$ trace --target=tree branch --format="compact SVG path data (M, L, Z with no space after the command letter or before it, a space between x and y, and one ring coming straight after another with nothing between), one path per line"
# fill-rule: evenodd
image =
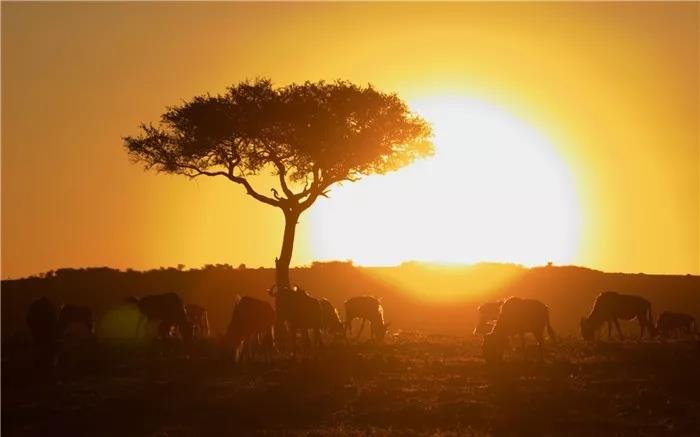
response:
M228 172L220 171L216 171L214 172L202 170L193 165L185 165L183 164L178 166L195 172L195 174L186 174L190 177L196 177L201 175L210 176L223 176L234 182L244 186L246 193L261 202L276 207L280 207L280 203L279 201L263 195L255 191L247 179L243 177L235 176L233 172L233 167L229 166Z
M306 194L304 194L309 196L303 201L299 203L302 211L306 210L314 203L319 196L328 197L328 188L336 181L327 182L321 178L320 168L314 166L313 172L313 176L311 186Z

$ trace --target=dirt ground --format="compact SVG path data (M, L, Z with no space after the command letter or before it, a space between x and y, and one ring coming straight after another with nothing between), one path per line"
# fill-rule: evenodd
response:
M517 436L521 435L652 436L667 435L700 436L700 345L694 341L634 341L603 343L591 347L578 340L564 339L547 347L545 361L540 363L535 345L513 349L498 366L487 366L480 356L480 339L401 333L383 345L332 345L310 360L276 360L272 364L250 363L235 365L221 357L210 344L200 344L191 351L99 345L66 354L51 376L37 370L31 359L30 346L3 345L2 392L2 435L7 436L143 436L258 435L436 435Z

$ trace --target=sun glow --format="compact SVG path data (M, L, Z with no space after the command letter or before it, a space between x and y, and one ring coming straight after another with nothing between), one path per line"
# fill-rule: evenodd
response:
M558 263L572 262L577 252L580 232L580 210L571 175L552 144L532 127L499 108L483 102L459 97L435 97L413 103L411 107L434 125L435 156L388 175L367 177L356 183L347 183L332 190L331 198L318 202L309 212L311 246L315 260L350 259L361 265L392 265L408 260L449 263L471 263L481 261L498 261L534 265L552 261Z

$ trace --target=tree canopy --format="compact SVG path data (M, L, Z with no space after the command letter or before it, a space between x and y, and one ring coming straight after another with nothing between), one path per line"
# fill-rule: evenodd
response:
M197 96L180 105L167 108L158 125L142 124L140 135L124 137L126 148L130 156L150 169L189 177L220 176L243 186L247 193L258 201L290 211L304 211L320 196L324 196L332 185L344 181L354 181L366 175L387 173L433 153L430 125L412 112L396 94L381 93L371 85L361 86L346 81L312 82L275 87L269 79L240 82L228 88L225 94ZM248 177L267 172L277 176L278 186L270 191L271 195L258 191L251 184Z

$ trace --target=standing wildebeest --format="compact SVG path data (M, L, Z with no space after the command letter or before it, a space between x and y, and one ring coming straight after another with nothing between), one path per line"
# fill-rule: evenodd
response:
M322 323L322 328L325 333L329 335L342 335L344 332L343 324L336 308L326 299L321 298L319 301L321 309Z
M688 314L671 312L665 311L659 316L656 329L658 334L663 338L668 338L674 334L697 335L698 333L696 322L693 316Z
M234 308L224 339L225 346L233 351L235 360L238 361L243 351L239 349L247 349L249 358L253 358L256 349L260 346L265 358L269 360L272 351L273 329L276 320L275 313L270 303L244 295L238 302Z
M536 300L511 297L504 302L492 332L484 336L483 349L484 356L487 361L500 360L504 351L508 346L509 338L517 334L522 335L532 332L537 340L541 361L543 357L543 340L545 327L551 340L555 341L555 334L549 323L549 310L547 306Z
M364 328L365 321L369 321L371 325L372 338L378 341L383 341L390 323L384 323L383 306L377 298L370 296L356 296L345 301L345 314L346 312L345 326L346 336L348 332L352 333L352 321L357 318L362 320L361 328L357 335L358 340Z
M73 305L64 305L59 312L58 323L59 335L63 335L67 334L69 330L82 329L90 336L94 334L93 317L91 308Z
M498 319L503 301L485 303L479 306L477 310L479 314L478 322L473 332L474 335L480 334L483 335L491 332L494 322Z
M196 338L207 338L210 334L210 328L207 311L204 307L194 304L186 304L185 309L189 323L193 326L193 336Z
M297 286L291 289L287 288L279 288L275 285L268 289L269 294L275 298L275 303L277 319L276 328L276 339L286 348L290 348L292 353L296 352L296 333L300 329L305 343L311 346L311 341L309 337L309 329L313 332L315 345L318 349L323 346L320 332L323 326L323 321L320 302L311 296L304 290Z
M34 342L38 348L37 364L44 366L52 366L56 357L58 334L58 320L56 307L47 297L43 297L34 301L30 306L26 317L26 321L31 333Z
M144 296L140 299L130 298L131 302L135 301L143 317L139 320L137 331L145 321L150 322L156 321L160 322L159 329L159 336L163 339L168 338L173 328L177 328L183 340L187 342L192 339L192 326L188 320L184 305L180 297L176 294L171 292L162 294Z
M593 308L588 316L581 319L581 334L584 339L591 342L595 337L595 333L604 322L607 322L609 340L611 337L611 327L613 322L622 341L624 338L619 324L618 319L630 320L637 318L641 328L641 332L640 337L644 335L645 328L648 328L650 335L653 336L655 332L651 310L651 303L647 300L639 296L620 294L616 292L607 291L599 294L596 298Z

